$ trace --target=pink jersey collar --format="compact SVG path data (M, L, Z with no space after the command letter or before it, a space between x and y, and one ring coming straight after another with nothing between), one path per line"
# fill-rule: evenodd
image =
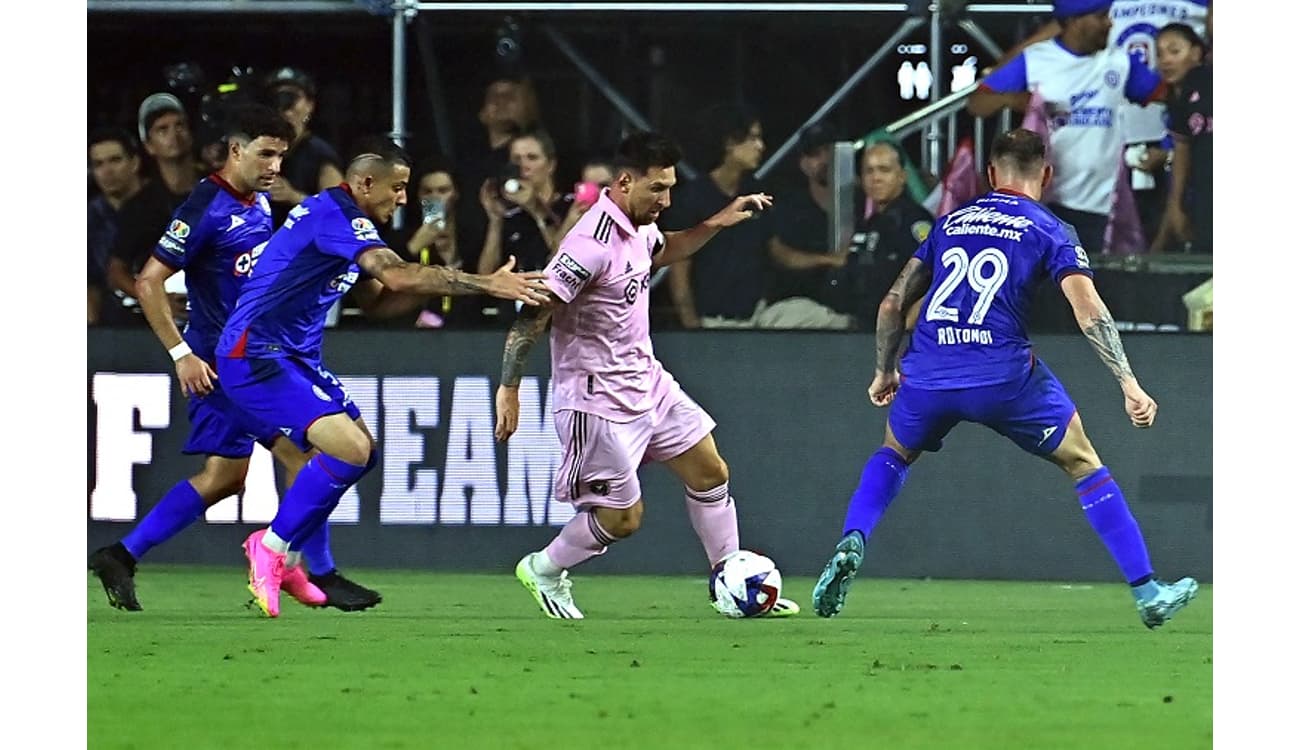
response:
M610 188L606 187L601 190L600 196L592 208L599 208L613 218L614 222L626 236L634 236L637 232L630 220L622 210L609 196Z

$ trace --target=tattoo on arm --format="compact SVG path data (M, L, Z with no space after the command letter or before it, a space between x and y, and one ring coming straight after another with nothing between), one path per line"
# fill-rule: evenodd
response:
M470 295L485 292L486 288L481 277L443 266L424 266L404 260L389 248L377 246L362 253L358 259L358 263L366 273L382 282L384 273L396 271L416 280L415 288L409 288L408 284L403 285L407 291L422 294L457 295Z
M1117 329L1109 311L1103 306L1100 311L1093 315L1089 325L1083 327L1083 333L1095 351L1116 378L1122 382L1133 375Z
M501 384L508 387L517 387L522 378L527 356L535 342L545 330L550 314L549 308L537 308L525 306L522 310L508 333L502 361Z
M876 368L884 373L894 368L905 330L906 314L911 305L923 296L929 286L930 276L928 268L913 258L904 267L881 303L878 315L876 337Z

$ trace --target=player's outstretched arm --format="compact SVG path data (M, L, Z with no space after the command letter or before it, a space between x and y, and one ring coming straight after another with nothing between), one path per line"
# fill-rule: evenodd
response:
M151 256L135 280L135 294L152 330L176 363L177 377L184 395L206 395L213 390L212 382L218 378L210 365L191 352L176 325L164 283L177 271Z
M1132 371L1118 332L1111 314L1099 295L1091 278L1082 274L1072 274L1061 280L1061 288L1071 306L1080 329L1102 361L1117 379L1125 397L1125 408L1133 424L1138 427L1148 427L1153 424L1158 404L1142 389Z
M911 327L915 327L915 319L910 315L915 308L915 303L923 297L929 286L931 275L930 268L919 259L913 258L908 261L883 299L878 309L876 336L876 362L874 379L868 389L869 398L876 406L884 406L891 402L899 384L897 365L898 356L910 319Z
M497 422L494 434L499 441L505 441L517 430L519 409L518 390L528 355L536 341L544 333L553 309L549 306L533 308L523 308L508 333L503 355L501 381L496 393ZM558 299L552 295L553 301L558 303Z
M718 231L754 217L771 206L772 196L762 193L739 196L724 208L696 226L686 230L665 233L665 247L653 260L653 267L662 267L690 257L708 242Z
M405 261L387 246L375 246L362 251L357 260L358 265L387 288L396 292L423 295L462 295L487 294L494 297L522 302L528 305L540 305L550 298L543 281L544 274L540 272L513 273L515 260L512 255L504 265L490 275L472 274L442 266L427 266Z

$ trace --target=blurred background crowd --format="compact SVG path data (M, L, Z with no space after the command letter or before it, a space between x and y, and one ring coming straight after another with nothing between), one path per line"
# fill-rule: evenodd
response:
M221 114L240 100L259 100L279 110L297 133L270 197L277 226L302 198L339 183L358 140L379 133L400 141L415 158L407 207L382 233L387 244L413 261L489 273L512 254L524 270L540 268L614 174L608 155L627 131L650 126L679 140L686 155L661 226L669 230L691 227L742 193L762 190L776 196L772 211L714 239L693 258L655 277L651 300L653 327L873 330L878 301L938 216L984 189L980 149L1004 126L1036 127L1049 138L1060 191L1048 199L1054 211L1076 225L1118 319L1160 330L1209 329L1212 240L1212 12L1206 0L1061 0L1055 3L1006 3L1007 13L966 14L963 2L937 3L942 35L936 36L928 3L895 13L519 12L419 11L403 20L405 89L393 97L394 27L388 3L309 2L297 13L261 13L234 2L228 12L192 12L178 2L156 2L156 10L124 12L89 1L88 325L146 326L133 297L133 281L176 208L199 179L221 167ZM447 297L399 320L369 321L345 299L333 316L334 325L384 325L430 329L507 328L514 306L472 297ZM933 126L910 131L896 126L931 101L965 91ZM853 143L849 178L837 180L835 143ZM1046 299L1039 328L1072 322ZM848 227L836 233L836 204L852 206ZM171 287L176 315L184 317L184 287ZM393 132L396 108L403 109L403 132ZM990 136L972 137L979 121ZM1122 94L1146 106L1120 104Z

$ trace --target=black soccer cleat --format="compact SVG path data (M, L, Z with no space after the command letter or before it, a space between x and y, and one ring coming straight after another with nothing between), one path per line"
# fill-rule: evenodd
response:
M308 580L326 594L327 600L324 606L337 608L343 611L359 611L371 608L382 602L382 595L378 592L360 585L346 578L335 569L326 574L320 575L310 574Z
M137 599L134 581L136 562L120 541L112 545L95 550L89 557L89 568L100 580L105 590L109 604L116 608L129 611L142 611L142 607Z

